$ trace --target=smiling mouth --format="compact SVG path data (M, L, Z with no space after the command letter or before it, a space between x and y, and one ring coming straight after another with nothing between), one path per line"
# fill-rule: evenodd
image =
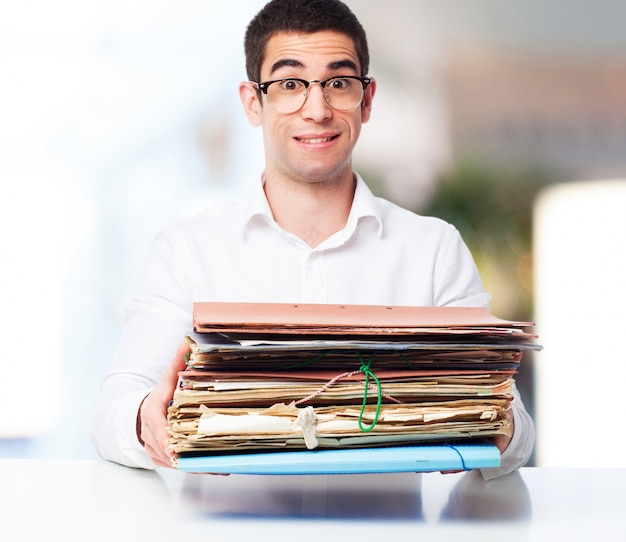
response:
M309 144L319 144L329 142L335 139L336 139L337 136L331 136L327 137L305 138L298 137L294 138L298 141L302 143Z

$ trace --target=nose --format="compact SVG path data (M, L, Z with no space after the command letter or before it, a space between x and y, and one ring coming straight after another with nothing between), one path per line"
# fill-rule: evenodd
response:
M302 116L319 122L328 118L332 115L332 109L326 98L324 88L319 83L319 81L312 82L307 90L307 95L301 111Z

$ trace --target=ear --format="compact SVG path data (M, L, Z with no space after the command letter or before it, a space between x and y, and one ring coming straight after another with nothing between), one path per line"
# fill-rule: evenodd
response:
M245 113L250 123L255 127L261 126L262 120L261 109L262 107L257 89L249 82L242 82L239 86L239 91L240 99L244 108Z
M361 110L361 123L367 123L371 116L372 104L374 95L376 91L376 81L373 77L370 83L365 90Z

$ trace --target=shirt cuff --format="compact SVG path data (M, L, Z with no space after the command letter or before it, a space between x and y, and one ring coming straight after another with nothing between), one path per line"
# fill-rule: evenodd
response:
M139 390L120 398L117 407L117 414L115 422L118 432L119 441L118 446L120 457L110 458L116 462L131 467L147 469L155 469L155 467L139 439L137 433L137 415L141 404L147 394L146 390Z
M535 438L534 425L531 418L525 411L521 412L515 408L513 409L514 423L514 432L511 440L508 446L501 456L501 467L493 468L480 469L483 479L487 481L510 473L526 464L532 453Z

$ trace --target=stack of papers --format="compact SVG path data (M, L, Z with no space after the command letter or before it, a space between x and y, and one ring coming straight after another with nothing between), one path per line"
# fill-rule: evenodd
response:
M291 304L199 303L194 304L194 330L186 338L191 350L187 370L182 371L168 414L170 445L181 465L188 464L199 470L198 457L226 458L226 472L236 454L287 463L288 455L276 456L275 452L373 449L441 443L452 444L480 442L489 437L512 433L507 414L512 405L511 387L525 349L536 348L533 335L525 330L532 324L498 319L482 308ZM220 472L214 458L212 472Z

